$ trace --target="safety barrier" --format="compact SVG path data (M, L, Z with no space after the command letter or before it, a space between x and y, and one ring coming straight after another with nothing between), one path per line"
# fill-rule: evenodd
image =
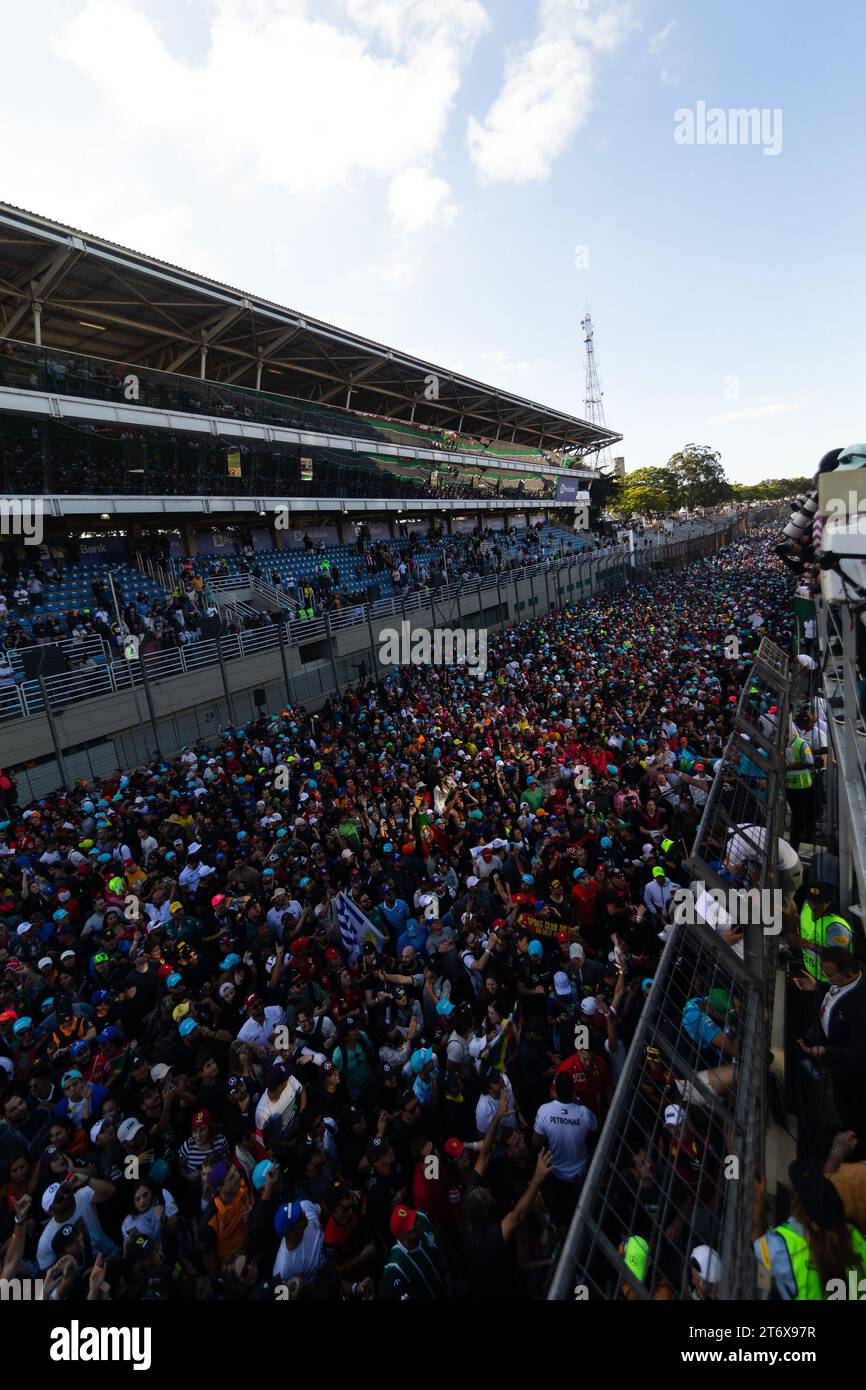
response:
M757 1296L751 1236L755 1175L763 1166L770 1019L780 918L776 910L778 837L783 813L790 667L784 652L765 639L743 687L732 732L708 795L691 856L685 863L690 891L681 900L645 1003L551 1283L550 1300L690 1298L692 1250L708 1244L720 1258L719 1298L748 1299ZM719 1033L736 1040L736 1064L700 1045L695 1020L714 990L720 1011ZM664 1121L670 1105L684 1113L679 1127ZM641 1200L648 1180L655 1184L652 1201ZM768 704L777 707L774 719L760 713Z

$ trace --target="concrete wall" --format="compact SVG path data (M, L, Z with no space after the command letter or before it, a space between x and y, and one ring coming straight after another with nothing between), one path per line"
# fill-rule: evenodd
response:
M0 725L0 765L16 769L21 803L82 777L101 776L153 756L157 746L143 689L137 688L138 710L131 691L68 705L55 711L55 724L64 764L62 772L56 759L49 721L41 714ZM323 638L285 652L289 680L287 689L278 648L225 664L226 680L236 723L244 723L258 714L254 691L263 690L265 710L279 710L290 700L314 710L333 692L358 679L362 666L368 673L385 669L378 658L384 632L400 628L400 614L371 620L333 634L331 646ZM481 592L467 592L444 604L432 601L407 615L412 628L485 628L492 631L585 600L601 589L617 588L627 581L624 564L599 575L600 563L576 563L517 581L507 578ZM181 676L150 682L161 755L168 758L198 738L214 737L233 720L218 664Z

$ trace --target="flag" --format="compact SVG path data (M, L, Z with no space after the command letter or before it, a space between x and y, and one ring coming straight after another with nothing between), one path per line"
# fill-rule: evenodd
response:
M373 925L365 915L345 892L341 891L337 900L337 914L342 942L350 957L350 962L354 964L362 946L367 940L372 940L376 946L377 951L381 951L385 941L384 936Z

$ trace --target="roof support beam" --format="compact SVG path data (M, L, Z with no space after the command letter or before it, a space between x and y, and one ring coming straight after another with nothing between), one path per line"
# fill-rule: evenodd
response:
M35 275L30 280L30 297L23 300L4 325L4 336L13 337L16 329L26 316L31 307L31 302L44 302L45 294L72 259L76 259L80 253L71 247L65 247L56 249L37 279Z
M201 329L199 343L191 345L176 356L166 370L175 372L194 355L197 350L202 350L206 352L207 347L214 343L220 333L232 324L246 312L244 305L231 308ZM204 371L204 358L202 364L202 376Z

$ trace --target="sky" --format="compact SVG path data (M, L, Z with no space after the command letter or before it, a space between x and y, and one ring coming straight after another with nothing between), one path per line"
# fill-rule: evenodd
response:
M865 437L866 171L862 61L866 31L865 0L860 0L487 0L30 0L26 6L2 0L4 49L22 60L7 63L0 91L0 198L347 328L542 403L584 416L583 315L591 309L607 425L622 433L627 470L660 464L689 441L715 447L732 482L811 474L824 451Z

